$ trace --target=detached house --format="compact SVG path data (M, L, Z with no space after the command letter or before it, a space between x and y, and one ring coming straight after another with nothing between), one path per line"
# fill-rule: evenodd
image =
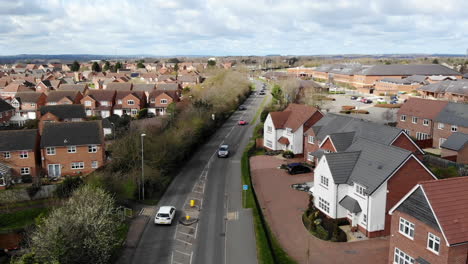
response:
M104 162L105 152L104 138L101 123L100 121L89 121L87 122L45 123L41 139L41 144L42 166L50 177L59 177L65 175L78 175L87 174L102 166Z
M128 91L132 90L133 84L128 82L118 83L120 82L110 82L112 83L108 83L104 89L108 90L121 91Z
M53 105L51 106L44 106L40 108L39 129L39 133L42 134L45 123L64 122L76 122L85 121L86 117L85 109L83 105Z
M79 104L83 96L81 92L75 91L52 91L48 93L46 105L56 105L75 104Z
M84 94L86 93L88 89L88 85L86 84L61 84L59 88L60 91L68 91L81 92L79 93Z
M455 132L445 140L441 146L441 157L448 160L463 164L468 164L468 134L457 132Z
M290 150L295 154L299 154L303 153L303 141L304 137L303 134L319 120L324 116L317 108L311 106L295 104L290 104L283 112L270 112L267 117L264 124L264 147L271 150Z
M19 177L23 175L39 176L39 141L38 132L35 128L30 130L12 130L0 131L0 163L9 167L13 177Z
M81 104L85 105L86 115L89 116L100 116L103 118L109 117L112 113L113 107L114 105L116 92L109 90L90 90L86 96L81 99Z
M464 264L468 263L468 222L466 218L468 214L468 177L460 177L436 181L422 182L417 185L400 200L390 211L392 220L388 263L411 263Z
M12 118L12 122L15 122L21 125L27 120L36 119L39 108L45 105L46 100L47 96L43 93L29 92L22 92L16 94L15 98L11 100L11 104L16 110L16 115Z
M363 138L359 138L343 152L323 154L314 172L314 185L311 189L314 199L314 205L327 216L334 219L347 219L350 223L354 230L358 230L368 237L389 236L391 225L391 219L388 212L410 189L420 181L437 179L419 160L413 153L404 149L371 141Z
M147 99L144 92L121 91L117 91L116 93L114 109L113 111L115 115L121 116L125 114L130 116L135 117L141 109L145 108Z
M173 91L155 90L149 96L149 103L148 112L157 115L165 115L167 112L167 107L172 103L176 103L180 101L179 96L177 91Z
M8 103L1 99L0 100L0 126L8 126L11 119L15 113L15 108Z
M36 87L36 92L48 93L51 91L58 90L59 86L60 86L61 82L60 80L43 80L37 84Z
M457 103L449 102L438 114L436 118L435 118L433 138L433 147L440 148L447 139L454 133L459 132L463 133L468 134L468 104L461 103Z

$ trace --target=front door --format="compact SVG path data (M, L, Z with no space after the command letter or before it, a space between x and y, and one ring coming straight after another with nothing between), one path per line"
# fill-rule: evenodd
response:
M49 177L60 177L61 173L61 171L60 164L48 164L48 171Z

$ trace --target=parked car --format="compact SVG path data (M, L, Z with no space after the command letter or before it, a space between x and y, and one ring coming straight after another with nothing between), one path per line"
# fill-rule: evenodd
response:
M261 95L265 95L265 92L263 91L261 91L257 94Z
M229 155L229 146L227 145L221 145L218 150L217 155L220 158L227 158Z
M398 104L398 100L393 100L389 103L392 104Z
M383 98L377 98L377 102L381 103L385 103L387 101Z
M247 109L248 108L243 105L240 105L238 109L239 110L241 110L242 111Z
M363 98L359 101L365 103L368 99L367 98Z
M370 104L374 102L373 101L369 99L367 99L363 102L366 104Z
M161 206L155 216L154 223L157 224L166 224L171 225L173 220L175 216L176 208L172 206Z
M247 123L247 121L241 119L241 120L238 121L238 125L246 125Z
M351 100L355 100L359 97L355 96L351 96L350 98Z
M395 95L393 95L393 97L392 95L390 99L393 100L398 100L398 97Z
M309 173L312 171L309 167L302 165L304 164L298 163L292 163L287 165L287 169L288 173L292 175L296 174Z

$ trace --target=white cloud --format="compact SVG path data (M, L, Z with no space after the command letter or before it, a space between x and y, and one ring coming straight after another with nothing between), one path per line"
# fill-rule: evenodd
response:
M0 0L0 54L38 53L147 54L169 55L182 54L211 54L215 55L246 54L329 54L352 53L403 53L420 52L443 53L462 53L468 46L468 17L465 13L468 8L468 1L460 0L313 0L282 1L278 0L135 0L24 0L14 1Z

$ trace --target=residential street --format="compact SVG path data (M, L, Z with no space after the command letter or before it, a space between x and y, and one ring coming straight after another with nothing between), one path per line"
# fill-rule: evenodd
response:
M200 218L199 222L191 226L186 227L175 222L170 226L157 226L153 225L154 211L137 246L131 253L131 263L201 263L205 264L232 263L256 263L256 256L255 235L253 230L252 215L250 211L242 209L241 196L240 160L244 149L252 133L253 125L239 126L237 123L240 118L250 122L265 96L251 95L244 104L248 110L235 112L215 134L200 148L186 164L171 184L157 206L171 205L177 208L176 219L183 215L182 208L187 207L188 199L196 199L197 205L201 205ZM217 158L216 152L220 144L229 144L231 152L229 158L223 159Z

